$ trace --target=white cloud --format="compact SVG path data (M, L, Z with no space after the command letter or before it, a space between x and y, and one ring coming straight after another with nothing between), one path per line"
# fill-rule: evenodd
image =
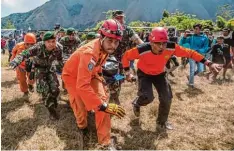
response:
M14 0L2 0L2 5L5 5L9 7L14 7L16 3L15 2Z
M50 0L1 0L1 14L2 12L1 17L3 17L9 15L12 13L15 13L26 12L36 8L36 7L40 6L46 2Z

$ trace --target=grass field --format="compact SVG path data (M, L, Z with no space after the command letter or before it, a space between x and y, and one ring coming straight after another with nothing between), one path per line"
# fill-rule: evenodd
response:
M133 83L124 83L120 97L121 103L127 111L126 117L120 120L112 116L112 135L117 137L118 145L127 150L146 149L156 149L160 150L175 149L180 150L199 149L199 150L222 149L229 150L234 149L234 80L233 72L229 71L228 74L229 80L222 80L222 76L216 84L211 84L203 77L196 77L195 81L196 85L196 89L188 89L186 85L187 80L186 77L188 70L183 71L179 70L175 71L176 78L170 78L170 82L172 86L174 98L173 99L169 120L174 126L176 130L168 131L168 138L161 138L155 132L158 103L157 95L156 93L154 102L142 108L140 118L136 118L133 113L131 103L136 96L137 86ZM48 150L75 150L80 148L80 138L73 113L71 109L65 106L68 96L61 94L59 101L59 105L58 109L60 116L60 121L51 121L48 117L48 111L40 101L39 96L35 93L30 95L29 101L24 100L17 84L15 73L13 70L8 69L6 61L7 56L2 57L1 101L1 149ZM95 128L91 125L90 138L84 141L84 149L96 149L96 137Z

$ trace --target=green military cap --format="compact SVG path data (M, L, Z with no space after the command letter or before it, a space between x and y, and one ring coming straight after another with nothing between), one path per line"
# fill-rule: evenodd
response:
M114 17L121 16L125 16L124 13L124 11L120 10L116 10L112 12L112 16Z
M58 31L61 32L66 32L64 28L62 28Z
M55 39L55 35L54 32L49 31L45 33L43 39L43 41L46 41L51 39Z
M74 34L75 33L75 29L73 28L68 28L66 34L69 35Z
M87 37L88 40L91 40L96 38L97 34L94 32L89 32L86 37Z

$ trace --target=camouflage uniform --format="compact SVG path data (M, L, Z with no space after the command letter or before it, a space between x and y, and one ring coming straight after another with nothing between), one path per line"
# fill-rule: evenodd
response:
M64 36L66 37L62 37L59 42L63 47L62 56L64 65L65 63L74 51L76 51L76 50L79 46L79 45L81 42L81 40L77 37L76 36L74 40L70 40L68 36ZM62 88L63 88L65 93L67 92L65 88L64 82L62 82Z
M79 47L83 46L93 40L98 37L98 36L99 35L94 32L89 32L86 36L86 40L82 42L79 46Z
M119 45L114 54L114 55L117 60L117 61L121 62L122 57L126 50L130 49L132 41L133 41L138 38L138 36L133 29L128 26L124 26L125 30L123 31L123 35L122 40L119 44ZM119 95L121 88L121 84L120 82L118 86L114 85L110 85L109 87L110 91L110 101L115 101L117 104L119 101ZM120 65L120 74L123 74L123 68L121 64Z
M137 38L138 38L138 36L133 29L128 26L125 26L125 30L123 32L123 36L121 42L120 42L118 47L115 52L114 55L115 56L117 60L121 62L122 57L126 50L130 49L131 47L131 42Z
M69 40L69 38L70 37L66 36L62 38L61 39L59 42L63 47L62 58L63 56L63 61L66 62L70 56L78 47L81 42L81 40L77 37L76 36L74 40Z
M42 41L35 44L35 45L19 54L13 61L14 63L19 64L25 59L31 57L33 57L34 64L35 68L36 88L37 92L42 95L42 99L44 102L46 107L48 107L48 108L53 105L56 107L57 105L57 98L59 94L59 82L56 75L56 66L61 66L63 65L62 58L62 45L58 43L56 45L56 50L51 51L47 51L45 46L44 41Z
M86 40L82 42L79 46L80 47L86 45L88 42L88 40Z

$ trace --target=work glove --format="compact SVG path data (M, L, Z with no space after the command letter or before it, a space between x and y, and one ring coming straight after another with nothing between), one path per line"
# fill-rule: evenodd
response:
M15 69L18 65L16 61L12 60L9 64L9 65L11 69Z
M126 114L124 109L120 106L116 104L112 103L106 104L108 103L103 103L100 107L100 109L98 110L103 111L110 114L117 116L119 118L121 118L125 116Z

